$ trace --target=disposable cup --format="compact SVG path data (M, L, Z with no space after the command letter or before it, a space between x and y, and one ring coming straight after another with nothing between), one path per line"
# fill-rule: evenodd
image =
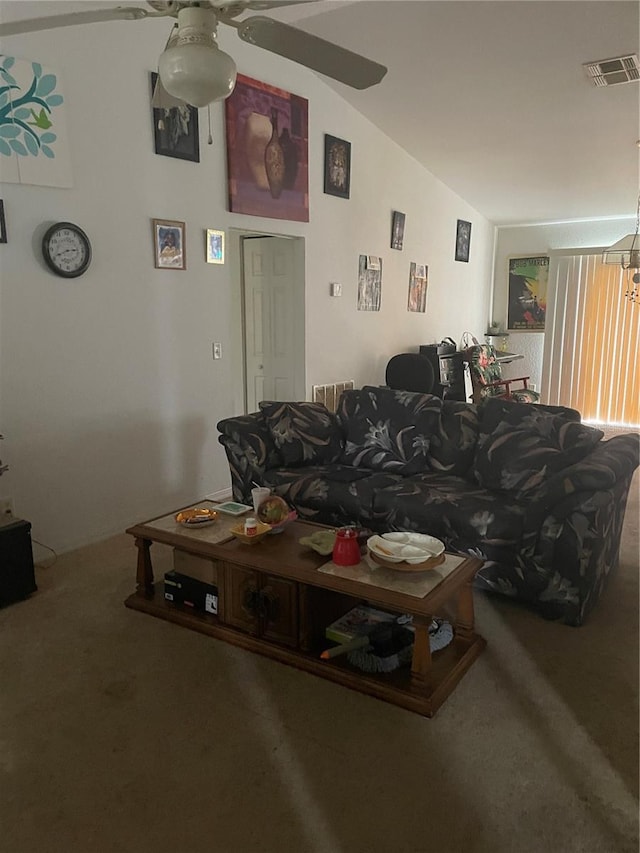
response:
M264 500L271 495L271 489L266 487L256 487L251 490L254 512L257 513L259 507Z

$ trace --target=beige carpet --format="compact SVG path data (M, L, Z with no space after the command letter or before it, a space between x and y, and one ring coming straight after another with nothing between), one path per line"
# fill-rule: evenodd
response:
M61 557L52 568L38 570L39 591L30 600L0 610L0 853L343 853L574 853L638 851L638 477L626 518L621 564L588 624L578 629L551 623L507 601L476 593L478 627L488 641L488 648L434 718L430 720L233 647L125 608L122 601L134 588L135 556L133 544L125 534ZM154 545L157 575L169 565L170 554Z

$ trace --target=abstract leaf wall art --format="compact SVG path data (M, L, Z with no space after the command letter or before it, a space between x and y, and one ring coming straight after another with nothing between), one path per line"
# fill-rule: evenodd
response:
M0 177L3 182L62 187L71 187L72 178L65 110L65 101L58 73L35 62L0 54Z

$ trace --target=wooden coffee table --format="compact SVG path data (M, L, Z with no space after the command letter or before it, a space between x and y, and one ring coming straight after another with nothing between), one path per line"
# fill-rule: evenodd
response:
M175 523L175 513L129 527L138 549L137 590L124 601L127 606L269 657L426 716L431 716L450 694L487 643L475 632L472 581L482 562L477 558L448 555L446 565L421 573L422 585L390 569L371 568L366 561L347 570L336 569L329 559L298 543L300 538L311 535L320 526L296 520L281 533L268 536L253 546L242 544L228 532L237 519L221 516L214 525L195 531ZM412 615L416 635L411 665L386 674L363 673L347 663L346 656L321 661L320 653L331 645L324 633L326 626L355 606L365 602L389 612ZM202 613L165 601L163 582L154 583L150 550L153 542L173 546L176 568L218 587L218 615ZM442 650L431 654L428 630L434 616L448 617L454 628L454 640ZM197 506L216 506L205 500Z

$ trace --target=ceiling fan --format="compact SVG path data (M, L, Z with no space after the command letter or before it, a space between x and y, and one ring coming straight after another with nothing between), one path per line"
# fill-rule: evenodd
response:
M195 0L191 3L180 0L146 0L149 7L119 7L83 11L0 24L0 36L5 36L60 27L116 20L138 20L154 17L171 17L177 19L158 64L159 83L154 94L153 106L167 108L186 102L198 108L230 96L235 85L236 67L232 58L218 47L216 36L218 22L234 27L242 40L284 57L356 89L364 89L379 83L387 72L386 67L342 47L266 16L256 15L237 21L237 17L247 10L263 10L317 0Z

